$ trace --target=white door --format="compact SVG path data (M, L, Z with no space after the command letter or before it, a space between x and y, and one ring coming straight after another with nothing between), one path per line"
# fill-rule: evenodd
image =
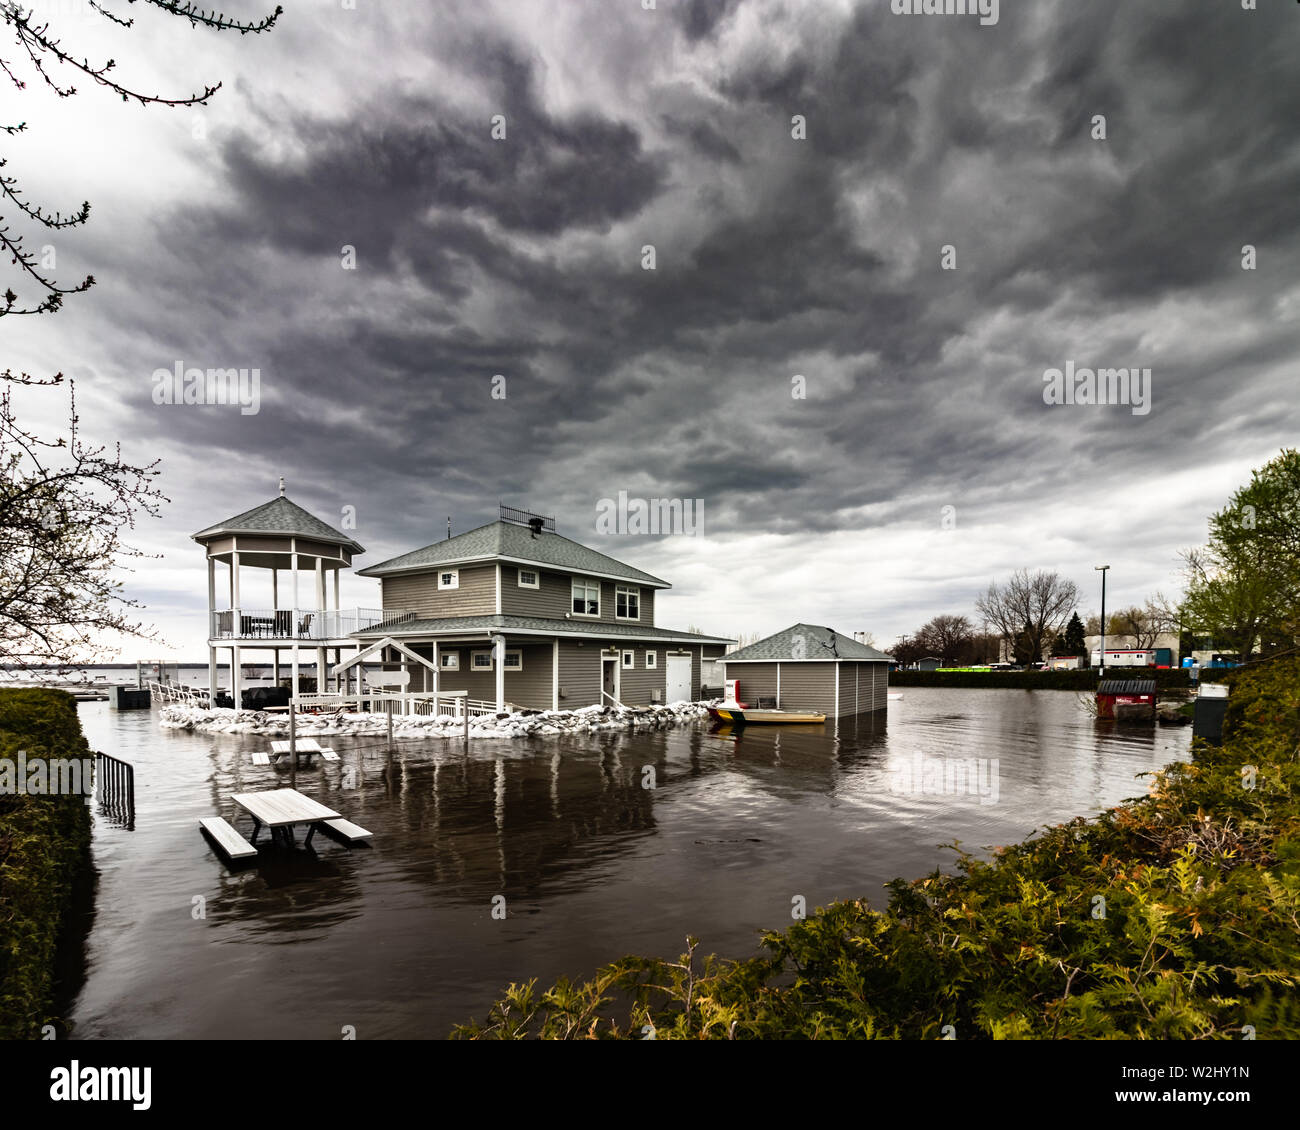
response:
M691 700L691 678L692 664L690 655L679 655L667 654L666 659L666 699L668 703Z

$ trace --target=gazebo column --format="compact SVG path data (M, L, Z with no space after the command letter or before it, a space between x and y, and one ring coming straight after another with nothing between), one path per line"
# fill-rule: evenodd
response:
M209 619L207 631L207 635L209 639L216 637L215 610L216 599L215 594L216 583L215 572L215 559L208 555L207 560L208 602Z
M232 688L232 705L235 710L241 709L242 699L241 650L238 645L233 645L231 649L232 657L231 664L232 678L231 682Z
M216 707L217 683L217 648L210 644L208 648L209 658L208 670L209 692L209 707Z
M240 562L239 553L236 548L232 553L231 563L232 617L232 633L238 639L242 633L242 618L239 610L241 602L240 587Z
M326 618L326 590L323 558L318 555L316 559L316 603L317 613L324 622ZM326 676L325 665L327 661L326 649L319 645L316 649L317 693L325 693L326 687ZM330 633L323 628L321 635L328 637Z
M298 605L298 555L296 551L296 539L291 539L291 567L293 607L291 617L291 629L293 636L291 667L292 688L291 699L296 698L299 692L300 679L299 660L299 631L300 613ZM291 712L295 710L291 700Z

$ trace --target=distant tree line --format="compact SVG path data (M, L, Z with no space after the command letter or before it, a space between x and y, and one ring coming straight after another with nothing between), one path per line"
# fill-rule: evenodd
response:
M1182 551L1184 593L1172 598L1158 592L1143 603L1107 612L1105 630L1108 646L1153 649L1161 638L1177 633L1182 655L1203 648L1237 656L1242 662L1296 650L1300 642L1300 451L1286 449L1252 474L1251 481L1234 492L1225 508L1210 516L1208 545ZM1019 570L1003 583L993 582L975 602L975 617L946 613L934 617L913 633L900 636L889 652L904 667L926 658L937 658L943 666L967 666L1007 660L1024 666L1049 656L1090 656L1085 637L1102 635L1100 614L1079 615L1077 585L1054 571Z

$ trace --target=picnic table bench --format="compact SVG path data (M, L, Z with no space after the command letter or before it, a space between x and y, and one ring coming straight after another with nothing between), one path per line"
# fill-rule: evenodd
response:
M219 817L200 818L200 826L213 840L218 848L228 857L232 859L246 858L258 855L256 847L244 839L241 834L224 819Z

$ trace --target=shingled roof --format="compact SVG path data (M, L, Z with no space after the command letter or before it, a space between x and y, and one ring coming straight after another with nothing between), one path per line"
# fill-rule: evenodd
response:
M303 537L345 546L357 555L364 552L363 547L353 539L340 532L283 496L279 497L191 535L193 540L205 542L218 537L236 534L265 534Z
M497 521L357 571L360 576L380 576L468 562L503 559L550 567L571 572L590 574L637 582L648 587L671 588L668 582L552 532L542 532L535 537L528 527L505 521Z
M716 637L660 627L499 614L426 619L391 620L352 634L357 637L432 635L442 633L469 633L498 631L571 636L586 636L611 639L667 641L684 644L722 644L735 642L725 637Z
M841 634L828 627L798 623L780 632L723 656L721 662L788 662L843 659L848 660L890 661L890 656Z

